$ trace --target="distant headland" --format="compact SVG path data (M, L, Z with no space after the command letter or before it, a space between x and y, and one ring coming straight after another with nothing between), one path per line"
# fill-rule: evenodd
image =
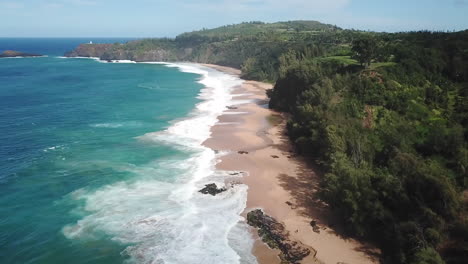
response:
M0 54L0 58L17 57L38 57L43 56L43 55L28 53L21 52L17 51L9 50L7 50Z

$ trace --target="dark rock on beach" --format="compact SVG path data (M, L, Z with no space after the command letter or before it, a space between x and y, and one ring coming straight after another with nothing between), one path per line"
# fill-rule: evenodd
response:
M238 154L247 154L250 152L244 151L238 151Z
M310 224L312 227L314 232L319 233L320 233L320 229L318 225L317 226L317 221L313 220L310 222Z
M7 50L0 54L0 58L17 57L38 57L43 56L43 55L28 53L21 52L17 51L9 50Z
M297 209L297 206L289 201L284 202L289 206L290 206L291 209Z
M280 223L273 218L263 213L263 211L259 209L251 211L247 215L247 220L248 224L258 229L258 234L267 245L271 248L279 249L281 252L280 257L284 263L297 264L311 253L311 249L300 242L290 240L289 234L285 229L284 225ZM315 256L316 252L312 249Z
M211 184L207 184L203 189L199 190L200 193L206 194L210 194L214 196L218 194L227 190L227 189L223 187L224 188L218 188L216 184L212 183Z

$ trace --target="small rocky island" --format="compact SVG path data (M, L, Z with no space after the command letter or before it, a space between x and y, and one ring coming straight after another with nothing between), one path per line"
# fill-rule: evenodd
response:
M38 57L43 56L43 55L28 53L21 52L17 51L9 50L7 50L0 54L0 58L18 57Z

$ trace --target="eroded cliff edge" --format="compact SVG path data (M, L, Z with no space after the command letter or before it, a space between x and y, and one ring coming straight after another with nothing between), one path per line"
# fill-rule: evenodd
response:
M115 60L130 60L138 62L161 61L174 61L182 58L178 52L173 49L157 48L145 49L136 47L132 49L132 44L119 44L82 44L73 50L65 54L66 57L94 57L99 58L102 60L110 61Z

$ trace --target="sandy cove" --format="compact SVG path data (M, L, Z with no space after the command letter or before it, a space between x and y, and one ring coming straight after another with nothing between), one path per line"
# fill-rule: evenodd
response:
M267 108L268 99L265 91L273 87L269 84L247 80L242 86L235 89L233 93L238 100L250 100L254 102L238 105L226 113L235 112L239 114L226 114L219 117L219 122L212 129L212 137L204 142L204 145L216 150L230 151L228 155L223 156L216 167L221 170L232 170L248 172L248 176L243 177L242 182L248 185L247 207L244 215L253 209L260 208L267 214L284 224L292 240L299 241L317 251L316 257L310 256L302 260L302 264L317 263L335 264L340 263L355 264L378 263L376 255L378 251L353 239L343 238L336 229L329 211L324 204L314 197L319 181L313 169L303 158L296 156L290 143L284 133L285 129L285 122L280 114ZM270 249L255 235L256 241L253 252L260 264L270 264L281 263L278 257L279 251ZM240 75L240 70L214 65L204 65L229 74ZM314 219L320 229L319 233L314 231L310 224ZM249 154L241 154L237 151L247 151Z

